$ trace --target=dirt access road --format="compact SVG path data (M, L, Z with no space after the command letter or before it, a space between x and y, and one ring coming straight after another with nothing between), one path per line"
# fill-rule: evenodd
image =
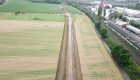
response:
M60 5L59 6L60 10L64 13L66 18L64 28L63 37L62 39L60 53L58 63L57 69L56 78L55 80L82 80L81 67L79 57L78 47L77 45L75 32L74 23L73 16L65 9Z

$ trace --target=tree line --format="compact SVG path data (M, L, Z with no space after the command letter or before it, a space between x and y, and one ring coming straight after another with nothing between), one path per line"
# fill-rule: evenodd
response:
M80 10L86 14L95 24L95 25L102 37L105 41L111 50L111 51L113 55L122 66L125 70L129 76L132 80L139 80L140 78L140 68L132 58L131 59L132 54L128 54L130 51L128 49L124 48L123 44L118 44L120 43L115 42L115 40L111 38L111 37L107 32L107 30L101 27L102 22L101 21L99 22L95 22L94 18L93 17L94 15L87 11L87 9L83 6L81 6L74 3L76 2L67 2L67 4L76 8Z
M32 2L44 3L48 3L57 4L61 4L61 1L57 0L32 0Z
M123 46L123 45L116 43L112 44L116 46L112 46L111 44L110 48L113 53L113 54L122 65L128 66L130 62L129 60L130 60L131 55L127 54L129 53L129 50L125 49ZM102 38L108 38L108 34L107 29L101 27L101 21L97 22L96 23L93 17L92 18L93 15L89 12L88 12L86 8L82 6L80 6L78 2L71 2L67 1L67 4L72 6L80 10L86 14L95 24L96 27L100 34L101 34ZM98 16L99 15L103 14L101 13L103 12L99 12ZM100 7L100 11L102 10L100 5L99 9ZM120 50L121 47L122 50ZM116 48L116 52L115 50Z
M61 2L57 0L43 0L47 3L51 3L56 4L61 4Z

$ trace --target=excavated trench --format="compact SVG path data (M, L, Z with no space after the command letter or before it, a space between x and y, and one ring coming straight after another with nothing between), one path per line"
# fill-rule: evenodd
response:
M83 80L82 77L81 67L80 62L78 48L76 38L74 23L73 16L65 9L60 5L59 6L60 10L64 13L66 18L63 32L63 36L62 39L60 52L59 57L57 69L56 76L55 80Z

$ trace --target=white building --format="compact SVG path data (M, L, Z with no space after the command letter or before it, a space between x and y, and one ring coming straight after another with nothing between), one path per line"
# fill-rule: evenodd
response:
M124 15L126 15L130 17L140 17L140 11L130 9L124 8L116 7L115 6L114 11L116 11L123 14Z
M135 34L140 35L140 30L139 29L134 27L130 25L126 25L126 28L134 32Z
M120 25L118 26L122 26L126 24L130 24L128 22L118 21L117 20L115 24Z

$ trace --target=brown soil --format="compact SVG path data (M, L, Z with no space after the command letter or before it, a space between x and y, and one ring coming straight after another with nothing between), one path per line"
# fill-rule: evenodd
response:
M69 62L70 64L69 59L69 18L70 17L66 16L66 19L64 27L63 36L61 44L61 47L59 57L57 69L56 78L55 80L82 80L81 67L79 57L78 47L77 45L75 32L74 21L73 19L72 21L71 31L72 33L71 32L72 38L72 43L71 41L72 45L71 43L72 47L71 45L72 49L71 47L72 51L71 50L72 54L72 79L69 78L69 74L71 74L69 71ZM59 4L59 7L62 11L64 13L69 13L68 11L61 6ZM71 14L72 19L74 18L73 17Z
M15 31L19 30L24 29L35 27L49 26L53 27L58 26L63 26L64 24L64 22L45 22L31 21L23 21L9 20L0 20L0 24L1 24L0 28L0 32L6 32Z
M71 13L69 11L64 8L60 5L58 5L59 9L64 13Z

